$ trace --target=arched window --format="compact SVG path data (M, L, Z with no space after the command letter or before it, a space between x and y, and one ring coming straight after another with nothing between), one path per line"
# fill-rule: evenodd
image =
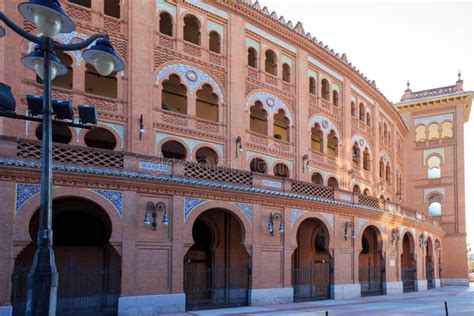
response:
M273 126L274 138L286 141L288 142L289 140L289 120L286 116L285 112L281 109L280 109L277 114L274 115L274 124Z
M267 117L267 113L264 109L262 104L258 101L250 108L250 131L261 134L266 135L268 134L267 130L268 124Z
M221 41L219 33L215 32L216 31L211 31L209 34L209 50L212 52L219 54L221 53Z
M289 177L289 168L283 163L277 163L274 168L274 175L277 176L287 178Z
M267 170L267 166L266 162L262 159L258 158L254 158L250 163L250 170L253 172L264 174L266 174Z
M329 157L336 158L338 154L338 139L334 130L331 130L327 138L327 154Z
M309 77L309 91L312 95L316 95L317 93L316 85L316 81L314 77Z
M248 66L249 66L256 69L258 68L257 63L257 54L256 50L252 47L249 47L248 50Z
M442 199L440 195L436 193L436 194L431 195L428 200L428 215L431 216L441 216L442 214L442 207L441 203Z
M366 114L366 124L369 126L371 126L371 121L370 114L368 111Z
M354 117L356 117L356 106L354 102L352 100L351 105L351 115Z
M447 121L442 123L442 130L441 134L442 138L452 138L453 136L453 125L451 122Z
M325 99L326 101L330 101L330 88L329 83L327 79L323 79L321 85L321 94L324 100Z
M171 15L168 12L162 11L159 16L160 20L159 23L159 27L160 33L169 36L173 36L173 20Z
M363 103L360 103L359 106L359 120L361 121L365 121L365 107Z
M385 169L385 165L383 160L381 157L379 164L379 176L382 180L384 177Z
M416 135L415 138L416 142L426 141L426 126L422 125L418 125L415 130Z
M163 144L161 148L162 154L164 158L175 159L183 160L186 159L187 153L186 148L180 143L176 141L168 141Z
M386 175L385 180L386 178L387 183L391 183L391 171L389 162L387 162L386 169Z
M199 21L195 16L189 15L184 18L184 32L183 37L184 41L185 41L198 45L202 44L201 43L200 23Z
M104 0L104 14L115 18L120 19L120 0Z
M387 133L387 140L390 145L391 143L391 134L389 130Z
M286 82L291 82L291 70L290 66L286 63L284 63L282 67L282 80Z
M338 93L335 89L333 92L332 99L332 101L333 105L338 106L339 104L339 98Z
M59 51L55 52L55 53L60 60L61 64L63 64L67 69L67 73L63 75L57 76L56 76L52 82L52 86L64 89L68 89L69 90L73 88L73 70L72 65L73 61L71 57L67 54L63 52ZM38 76L36 76L36 79L37 83L43 83L43 80Z
M433 179L442 177L441 176L441 159L437 156L431 156L428 160L427 162L428 166L428 179Z
M388 134L388 130L387 125L385 122L383 125L384 140L387 140Z
M183 114L187 114L187 89L181 82L180 78L176 75L172 74L167 80L163 81L162 88L162 109L169 111Z
M208 147L201 147L203 148L199 148L196 152L196 161L200 164L202 164L212 166L216 166L218 162L218 156L216 152L212 149Z
M271 50L267 50L265 53L265 72L276 76L277 75L277 71L276 54Z
M439 125L435 123L433 123L429 125L428 130L428 138L429 140L438 139L440 138L439 131Z
M363 155L363 169L367 171L370 171L370 154L368 148L365 148Z
M69 0L70 3L72 3L82 6L89 8L91 8L91 0Z
M359 186L358 185L354 185L353 190L353 192L357 194L361 194L361 190Z
M210 121L216 122L219 120L218 97L213 91L212 87L206 83L196 94L197 98L196 101L196 117Z
M321 174L316 172L317 173L313 173L312 178L312 183L318 185L324 185L324 180Z
M55 143L61 143L66 144L70 143L70 142L72 138L72 134L70 128L66 126L54 124L52 126L52 142ZM42 124L41 124L36 128L35 135L38 140L42 140Z
M369 189L366 188L363 193L364 195L369 196L370 196L370 192Z
M85 134L84 139L85 144L89 147L105 149L111 150L116 149L117 141L113 133L108 130L104 128L95 128L90 130Z
M86 64L85 83L85 93L112 98L117 98L117 80L115 72L107 76L102 76L97 72L93 66Z
M354 164L359 167L360 165L361 154L359 146L357 142L353 145L352 150L352 160L353 164Z
M318 123L317 122L311 130L311 147L312 151L321 152L322 154L324 146L323 145L324 135Z
M328 180L328 186L331 187L336 188L337 190L338 186L338 182L336 178L332 177L331 176Z

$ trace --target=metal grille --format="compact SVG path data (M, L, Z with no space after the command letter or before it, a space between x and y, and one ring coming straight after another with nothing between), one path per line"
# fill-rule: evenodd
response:
M411 267L407 267L402 269L403 293L412 292L416 291L415 290L416 269L417 268Z
M416 218L416 210L409 208L405 206L400 205L400 212L402 216L404 216L412 218Z
M428 289L430 289L434 288L434 284L433 279L434 270L432 266L427 266L426 269L426 273L427 285Z
M111 168L115 168L119 169L123 168L123 154L124 153L104 150L99 150L68 145L63 145L55 143L53 146L53 161L63 163L80 164L90 166ZM41 142L25 141L19 141L17 144L17 157L35 159L41 159L42 150L41 149Z
M251 272L248 267L220 267L216 266L208 267L204 264L186 263L185 266L184 285L186 297L186 309L191 310L210 309L215 308L244 306L248 305L248 291L250 282Z
M329 299L330 295L330 262L327 260L320 260L322 261L311 262L307 267L293 269L293 277L294 299L295 302Z
M236 184L243 185L252 185L252 177L251 173L231 169L212 167L202 164L188 164L186 163L184 167L185 175L187 177L203 179L218 181Z
M383 295L383 274L384 272L382 267L375 267L369 266L367 267L359 267L359 280L361 287L361 295L364 296Z
M334 188L312 184L300 182L293 182L291 185L291 191L297 193L309 195L331 199L334 199Z
M359 194L359 204L375 208L379 208L380 206L379 199L365 195L361 194L360 196Z
M73 265L58 271L59 276L58 285L56 315L61 316L77 316L81 315L96 316L102 316L117 315L118 309L118 299L120 295L120 270L87 270ZM25 315L26 307L26 288L28 271L29 269L25 267L18 267L12 277L12 295L13 315L18 316Z

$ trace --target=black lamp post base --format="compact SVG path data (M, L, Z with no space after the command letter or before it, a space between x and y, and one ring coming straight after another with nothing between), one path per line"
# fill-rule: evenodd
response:
M27 300L26 315L29 316L35 315L40 316L52 316L56 315L57 286L58 286L58 274L56 268L54 255L52 247L47 247L43 246L36 249L33 264L27 278ZM47 314L44 312L49 311Z

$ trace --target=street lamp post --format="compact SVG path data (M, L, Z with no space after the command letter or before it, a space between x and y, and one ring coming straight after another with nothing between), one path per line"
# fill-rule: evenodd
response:
M70 19L60 5L60 0L31 0L21 3L18 8L22 16L33 23L43 35L39 37L27 32L10 20L4 13L0 11L0 19L9 28L22 37L35 44L35 51L22 58L22 63L27 67L35 71L43 81L42 137L41 182L39 225L36 250L27 281L27 292L26 315L55 315L58 279L53 249L52 212L52 137L53 113L51 95L51 83L55 76L65 74L67 70L53 52L58 51L70 51L87 49L95 40L95 45L83 52L84 59L95 67L99 74L106 76L113 72L117 72L126 68L124 63L111 44L107 35L96 34L81 42L72 44L60 44L52 40L59 33L69 33L75 30L74 21ZM4 115L0 115L20 119L30 119L23 116L10 113ZM70 123L60 122L64 125L84 127L83 125L75 123L73 117ZM4 37L7 31L0 25L0 37Z

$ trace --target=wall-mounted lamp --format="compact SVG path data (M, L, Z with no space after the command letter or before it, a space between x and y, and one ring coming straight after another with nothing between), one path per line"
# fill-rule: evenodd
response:
M354 181L355 179L355 173L354 169L349 169L348 171L348 175L351 179L351 181Z
M346 221L345 224L344 233L344 237L346 241L349 237L350 235L353 238L357 237L355 235L354 222L352 221ZM351 229L351 233L349 236L349 229Z
M305 156L304 154L302 158L303 160L303 173L308 169L309 161L309 157L306 153Z
M239 135L236 139L236 158L238 158L239 153L242 153L243 151L243 149L242 140L240 136Z
M140 141L142 138L142 134L143 136L145 132L143 119L143 115L140 116L139 125L139 137Z
M383 182L379 182L377 185L378 190L383 193L384 191L384 187Z
M435 242L435 249L437 250L441 249L441 243L439 239L436 239Z
M144 220L144 224L148 225L152 224L153 230L156 230L157 223L156 220L158 213L159 212L163 212L162 223L167 226L169 222L165 203L163 202L157 202L155 205L153 202L149 201L146 205L146 210ZM150 222L150 213L152 217L152 222Z
M422 232L422 234L420 234L419 239L419 246L422 247L427 245L427 239L426 241L425 236Z
M391 244L398 243L400 239L400 233L398 228L394 228L392 231L391 241L393 243Z
M402 199L402 193L399 191L397 191L396 193L396 197L400 202Z
M283 218L281 214L279 213L270 213L269 217L268 228L269 233L273 235L274 231L274 221L280 221L279 231L280 233L284 233L284 229Z

